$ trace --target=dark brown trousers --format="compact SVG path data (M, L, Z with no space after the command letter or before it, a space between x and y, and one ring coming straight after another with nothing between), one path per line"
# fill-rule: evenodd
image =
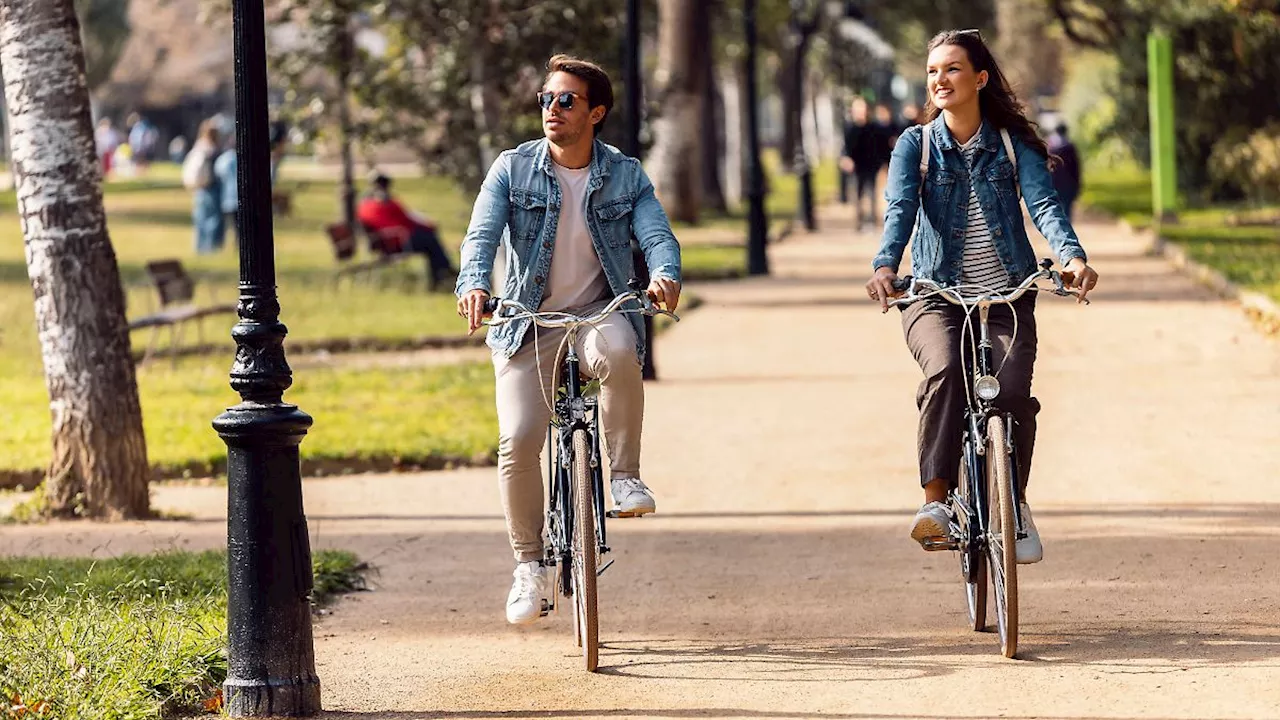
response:
M940 477L954 486L958 478L966 402L966 385L971 391L976 360L972 354L980 333L976 310L972 319L972 344L967 333L961 340L966 316L961 308L942 299L936 298L914 303L903 310L902 319L907 345L925 375L916 395L919 410L918 447L921 485ZM1013 415L1019 478L1024 489L1031 465L1039 403L1030 393L1037 345L1034 294L1029 293L1012 305L993 305L990 311L988 324L992 347L992 368L1002 387L995 405ZM1013 338L1015 312L1017 317L1017 338ZM966 359L962 370L962 351Z

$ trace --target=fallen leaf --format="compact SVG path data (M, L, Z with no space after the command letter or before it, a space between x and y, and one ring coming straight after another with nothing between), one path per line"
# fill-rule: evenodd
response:
M218 689L214 696L205 700L203 704L203 707L206 712L220 712L223 707L223 697L222 690Z

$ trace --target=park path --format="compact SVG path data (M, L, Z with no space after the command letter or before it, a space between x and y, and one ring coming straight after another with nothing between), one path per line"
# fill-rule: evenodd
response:
M1280 543L1280 506L1272 495L1280 467L1280 346L1254 332L1243 315L1143 253L1142 242L1109 224L1081 223L1080 230L1103 281L1090 308L1051 297L1042 298L1036 391L1044 405L1032 492L1047 560L1020 573L1023 661L1002 660L995 635L966 632L954 555L923 553L909 541L906 528L920 497L914 478L914 390L918 377L895 316L882 316L860 291L875 238L851 231L842 210L831 210L818 234L799 235L773 249L772 277L696 288L706 303L658 340L660 382L648 386L644 474L658 494L660 515L609 525L617 563L601 578L601 673L583 674L565 615L525 628L508 627L501 618L511 568L492 470L310 480L304 491L314 545L352 549L378 567L373 592L351 595L316 623L317 655L328 718L398 720L425 718L973 718L1280 718L1280 562L1271 543ZM195 515L186 522L0 528L0 552L111 553L155 547L206 547L224 543L224 490L159 487L156 505Z

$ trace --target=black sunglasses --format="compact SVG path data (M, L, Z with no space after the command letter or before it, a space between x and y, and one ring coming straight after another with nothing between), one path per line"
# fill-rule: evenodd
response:
M561 109L568 110L574 108L575 98L581 97L570 91L555 93L544 91L537 94L538 102L542 109L546 110L550 108L553 102L557 102Z
M982 35L980 29L966 29L964 30L955 31L957 35L972 35L976 37L979 41L983 41Z

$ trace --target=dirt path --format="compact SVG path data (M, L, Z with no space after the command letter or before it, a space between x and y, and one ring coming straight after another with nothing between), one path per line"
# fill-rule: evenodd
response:
M381 568L376 590L344 601L316 628L319 669L331 718L865 718L869 717L1280 718L1280 564L1268 542L1280 542L1280 506L1269 497L1280 471L1280 346L1255 334L1241 314L1141 254L1137 241L1102 224L1080 228L1105 283L1088 309L1049 297L1041 301L1037 393L1044 405L1032 493L1047 560L1021 573L1023 661L1002 660L996 636L963 630L964 603L954 555L921 553L907 538L907 524L920 499L913 468L915 368L902 342L899 322L864 303L860 289L873 241L827 221L828 234L796 237L774 250L775 274L771 279L700 288L706 305L660 339L660 382L649 389L644 475L658 493L660 516L609 525L617 562L601 579L602 672L591 677L580 671L567 616L524 629L505 626L501 616L511 569L492 470L308 481L306 500L315 545L352 548ZM194 522L0 529L0 552L114 552L156 546L211 546L223 543L223 491L217 488L159 488L157 505L196 514Z

